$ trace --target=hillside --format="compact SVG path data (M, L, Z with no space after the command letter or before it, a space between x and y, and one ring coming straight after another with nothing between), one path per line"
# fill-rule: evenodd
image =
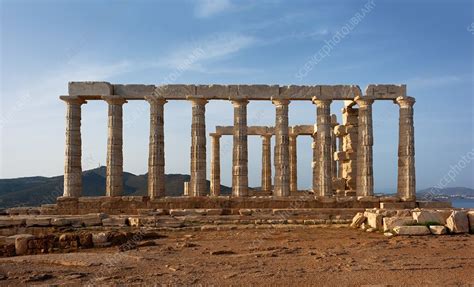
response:
M49 203L54 203L57 197L62 195L63 189L63 176L56 176L54 177L27 177L11 179L0 179L0 208L19 206L36 206ZM106 167L101 167L83 172L83 196L99 196L105 194L105 179ZM147 195L147 174L141 175L135 175L124 171L124 195ZM167 195L172 196L178 196L183 194L183 185L185 181L189 181L190 175L174 174L168 174L165 178L165 183ZM221 186L221 194L230 194L232 189L226 186ZM210 184L208 180L208 188Z

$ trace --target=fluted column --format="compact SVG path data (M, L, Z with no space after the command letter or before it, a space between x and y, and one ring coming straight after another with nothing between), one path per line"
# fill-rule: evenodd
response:
M68 197L80 197L82 192L82 167L81 163L82 159L81 121L81 105L86 103L86 101L78 97L70 96L61 96L61 100L65 101L66 105L66 134L65 153L64 176L64 185L63 196Z
M413 106L415 103L415 99L411 97L398 97L395 102L400 106L399 115L399 135L398 158L398 179L397 192L399 197L403 200L416 200L416 187L415 164L414 128L413 111Z
M289 152L288 119L288 110L289 100L278 99L272 101L276 108L275 135L275 139L274 164L275 168L274 189L273 195L275 196L284 197L289 196L290 192L289 179Z
M164 99L151 96L144 97L150 103L150 125L149 146L148 169L148 196L151 198L156 198L165 196L165 161L164 138L164 105L167 101Z
M107 96L102 98L108 103L108 134L107 157L106 188L106 196L121 196L123 192L123 104L127 102L125 99L117 96Z
M355 100L359 107L358 122L358 136L357 159L357 170L356 191L358 196L374 196L373 167L373 139L372 116L372 105L375 100L359 97L358 96Z
M233 152L232 195L236 197L248 196L248 157L247 134L247 108L248 100L233 100L232 103L234 107L234 116L233 139Z
M312 160L312 188L313 192L315 195L319 194L319 175L318 177L319 171L319 155L317 141L318 143L318 135L316 131L315 131L312 136L313 141L311 147L312 145L312 151L313 155Z
M205 196L207 192L206 171L206 137L205 114L205 106L208 102L206 100L197 98L192 98L188 99L192 102L192 115L191 138L191 154L189 192L189 196Z
M298 191L297 180L297 135L295 134L290 134L289 137L289 151L290 173L290 192L294 193Z
M220 177L220 139L221 135L216 133L211 133L211 144L212 148L211 159L210 184L210 196L220 196L220 188L221 184Z
M271 175L272 177L271 164L271 139L272 135L270 134L266 134L268 135L262 135L262 163L261 186L261 190L264 192L271 192L272 190L272 182Z
M313 98L313 102L317 107L317 147L319 159L318 175L319 187L319 196L333 196L332 185L332 149L331 130L332 132L331 124L330 105L332 101Z
M332 176L333 178L337 178L338 172L338 162L334 160L334 154L337 150L337 138L334 132L334 128L338 125L336 115L332 114L334 115L331 115L331 132L330 130L331 136L331 148L332 146L331 153L331 166Z

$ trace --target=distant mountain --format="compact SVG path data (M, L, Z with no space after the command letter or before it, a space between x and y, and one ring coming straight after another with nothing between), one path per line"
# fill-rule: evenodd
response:
M422 190L417 191L417 197L420 198L474 198L474 189L463 187L449 187L440 189L432 187L431 188L427 188Z
M0 179L0 208L4 208L16 206L38 206L42 204L54 203L57 197L61 196L63 191L63 176L47 177L40 177L27 177L11 179ZM105 181L106 167L100 167L95 169L89 170L83 172L83 196L96 196L105 195ZM135 175L124 171L124 195L147 195L147 174L141 175ZM165 175L165 186L167 195L172 196L178 196L183 194L183 186L185 181L189 181L190 175L174 174ZM226 186L221 186L221 194L230 194L232 189ZM210 184L207 180L208 189Z

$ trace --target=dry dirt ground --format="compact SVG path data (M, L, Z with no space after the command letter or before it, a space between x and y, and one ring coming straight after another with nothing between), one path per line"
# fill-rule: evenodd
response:
M474 235L406 237L385 238L381 233L367 233L346 228L327 227L323 228L298 227L273 229L241 229L222 231L177 231L163 232L164 238L142 243L137 249L121 252L115 247L100 249L91 249L76 253L24 256L0 259L0 285L140 285L168 284L173 285L321 285L335 286L358 285L474 285Z

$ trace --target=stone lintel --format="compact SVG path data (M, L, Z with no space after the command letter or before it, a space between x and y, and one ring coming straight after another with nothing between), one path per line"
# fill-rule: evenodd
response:
M85 82L68 82L68 92L69 96L96 96L113 95L113 87L110 83L106 82L96 82L89 81Z
M240 99L257 100L275 100L279 99L292 100L311 100L314 96L320 99L343 100L351 100L357 96L361 96L360 88L356 85L323 85L303 86L291 85L287 86L269 85L195 85L178 84L158 85L124 84L111 84L107 82L69 82L69 96L81 96L86 99L95 100L101 100L100 96L116 94L130 100L142 100L147 95L154 94L162 98L173 100L185 100L189 97L195 97L207 99L224 100L236 100Z
M400 85L386 84L370 84L372 85L368 85L365 91L365 96L368 97L372 98L377 99L395 100L396 98L401 96L404 97L407 95L406 90L406 85L404 84Z
M310 125L297 125L289 127L289 134L296 135L305 135L312 136L315 131L316 126ZM274 127L266 126L247 126L247 135L274 135ZM216 130L215 133L210 133L211 137L213 134L226 135L233 135L233 126L216 126Z

